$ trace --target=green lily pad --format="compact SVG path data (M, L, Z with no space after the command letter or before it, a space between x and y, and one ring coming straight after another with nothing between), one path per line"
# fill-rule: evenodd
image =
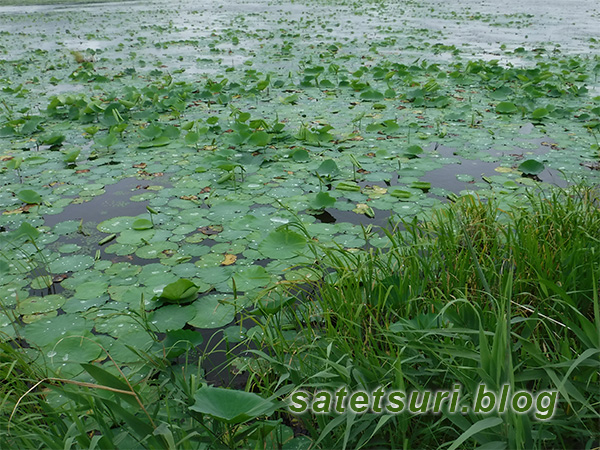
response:
M80 250L81 248L79 245L75 244L62 244L58 249L59 252L64 253L74 253Z
M132 227L135 230L147 230L153 228L153 224L150 220L141 218L137 219L133 222Z
M514 103L505 101L504 102L500 102L496 107L496 112L500 114L513 114L517 112L518 110Z
M188 320L188 324L197 328L210 329L223 327L233 321L236 310L233 305L224 303L225 297L216 295L210 295L199 298L193 305L196 309L196 316L192 319Z
M518 170L525 174L530 175L537 175L542 172L545 168L544 164L532 159L530 159L523 162L518 166Z
M312 200L310 204L313 209L317 210L321 210L327 208L333 207L336 201L336 199L326 192L318 192Z
M38 321L26 327L24 331L25 338L31 343L46 348L53 345L59 339L68 335L82 335L92 329L93 324L82 317L77 315L68 314L64 314L51 318Z
M177 243L169 242L156 242L149 245L144 246L138 249L135 253L137 256L143 259L147 259L166 258L172 256L172 254L178 247Z
M158 296L163 300L175 303L191 301L198 291L198 287L194 283L187 279L183 279L183 278L169 284L163 288L162 293Z
M75 296L82 300L88 300L92 299L97 298L107 293L108 286L108 282L98 281L90 281L81 284L77 286Z
M59 341L47 354L49 358L49 367L54 370L56 376L69 377L75 376L83 371L81 364L90 362L98 358L103 352L102 347L92 340L93 335L88 334L84 337L74 336L67 337Z
M201 333L191 330L185 330L180 329L167 331L165 339L162 343L166 351L167 358L174 358L184 353L194 347L200 345L203 341L203 337Z
M50 272L55 273L77 272L86 269L90 267L94 264L94 260L91 256L83 255L72 255L68 256L63 256L49 263Z
M48 288L53 285L52 277L47 275L37 276L33 281L32 279L31 286L34 289L44 289Z
M25 315L44 313L52 311L55 311L63 306L67 299L61 295L53 294L42 297L29 297L19 303L18 308L19 313Z
M196 315L196 309L194 305L190 305L182 306L174 304L164 306L154 311L149 318L151 324L161 332L165 332L168 330L177 330L183 328L189 320L193 320Z
M272 232L262 241L258 248L259 252L268 258L277 259L288 259L293 257L302 252L306 246L306 238L298 233L285 229L280 229Z
M23 202L29 204L41 204L42 202L42 196L33 190L31 190L25 189L27 190L22 190L17 193L17 198Z
M131 228L134 221L138 219L134 218L136 217L123 216L119 217L115 217L104 221L98 224L97 229L102 232L107 233L120 233L120 232Z
M261 266L254 265L247 267L243 267L237 271L234 277L237 290L244 292L250 290L265 286L271 282L271 275Z
M128 244L137 246L138 245L149 242L155 234L155 230L151 229L145 229L137 230L134 229L130 230L123 230L116 240L120 244Z
M336 163L333 159L329 159L322 162L320 166L316 170L318 174L322 176L333 177L337 176L340 172L338 167Z

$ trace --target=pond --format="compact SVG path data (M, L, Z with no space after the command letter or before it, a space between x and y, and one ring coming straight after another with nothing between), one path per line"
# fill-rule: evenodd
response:
M156 344L155 340L178 330L194 333L207 351L224 348L258 329L238 320L268 286L278 282L306 283L313 257L309 243L316 242L352 249L385 247L389 242L377 230L391 222L424 218L434 209L463 195L502 199L505 205L518 204L527 190L598 181L599 58L597 34L598 6L595 1L559 2L437 2L264 1L199 3L183 0L174 3L165 1L17 7L0 6L0 168L2 172L0 199L0 332L39 347L61 375L76 376L81 366L69 362L88 362L103 356L95 344L66 345L63 337L83 335L100 344L121 364L131 363Z

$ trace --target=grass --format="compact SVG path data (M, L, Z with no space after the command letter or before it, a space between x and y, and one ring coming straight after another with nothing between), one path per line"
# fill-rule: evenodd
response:
M559 391L559 404L550 420L538 420L530 414L452 414L446 411L436 415L324 414L291 415L281 404L268 417L250 415L239 422L225 421L218 411L207 413L204 404L194 406L195 397L205 383L197 364L176 364L164 351L148 356L146 365L127 372L112 364L84 365L87 377L60 381L30 359L34 349L20 349L17 341L3 342L0 349L0 448L126 448L280 448L285 443L300 448L431 448L590 449L598 446L600 435L600 307L598 296L600 249L597 236L600 229L599 193L592 187L530 194L524 206L503 212L494 201L483 203L472 197L462 197L456 204L435 211L426 223L405 223L388 232L389 247L356 252L314 243L315 263L309 267L319 281L278 285L265 293L250 317L262 328L262 334L254 334L254 358L238 359L235 365L249 374L246 390L274 402L295 390L354 389L447 389L459 382L463 404L470 404L480 382L495 392L508 383L512 391L555 389ZM226 389L233 402L235 391Z
M292 296L297 300L279 313L266 317L262 357L270 362L270 368L254 377L256 388L271 392L284 376L297 388L315 391L321 389L337 390L341 385L372 391L379 386L400 390L448 388L459 382L468 405L480 382L497 391L507 382L512 390L558 389L561 401L552 420L538 421L531 416L506 413L499 424L468 437L469 448L484 444L494 448L594 448L600 438L599 403L600 320L598 298L599 251L597 233L600 228L597 191L591 189L554 192L551 196L531 195L525 208L502 212L494 202L484 203L467 196L452 207L438 210L427 223L404 223L405 230L387 234L392 246L387 250L355 253L330 247L319 256L319 283L303 286L301 293L279 288L271 296ZM321 448L443 448L466 436L487 417L471 413L465 415L451 414L411 416L349 415L304 415L297 419Z

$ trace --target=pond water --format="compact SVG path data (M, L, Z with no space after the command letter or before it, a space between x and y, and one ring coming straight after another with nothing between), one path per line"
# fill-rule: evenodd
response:
M314 257L311 244L384 248L388 243L377 229L402 219L425 219L431 210L463 195L500 199L503 205L518 205L527 189L547 189L579 182L598 183L599 43L596 35L600 9L596 1L544 2L419 1L407 2L291 1L207 2L157 1L0 8L0 168L2 172L0 199L0 292L5 312L0 313L0 331L12 336L18 331L26 341L52 353L65 333L93 336L124 364L133 357L124 342L146 351L155 345L135 314L148 314L157 335L184 328L201 334L208 352L216 329L234 342L236 333L259 332L249 321L239 325L240 311L251 307L263 288L277 282L306 283ZM166 300L163 289L181 279L192 280L199 293L195 302ZM66 375L77 375L71 366L59 365ZM210 358L207 368L223 363ZM23 224L36 228L34 237ZM221 340L218 351L230 345Z

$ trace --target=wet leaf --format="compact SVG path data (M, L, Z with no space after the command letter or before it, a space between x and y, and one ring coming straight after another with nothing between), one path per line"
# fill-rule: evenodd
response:
M517 112L518 110L514 103L510 102L500 102L496 107L496 112L500 114L513 114Z
M153 224L150 220L141 218L142 219L138 219L133 222L132 227L135 230L147 230L153 228Z
M38 193L33 190L31 190L25 189L27 190L22 190L17 193L17 197L23 202L29 204L39 204L42 202L42 198Z
M288 259L293 257L302 252L306 246L306 238L295 232L285 229L272 231L261 243L258 249L260 253L269 258L276 259Z
M235 263L237 259L237 255L231 254L226 253L222 262L221 261L221 265L227 266L231 265Z
M175 303L188 302L193 300L193 297L198 293L198 287L194 283L187 279L180 279L175 282L169 284L164 288L159 296L163 300Z
M532 159L530 159L525 161L518 166L518 170L525 174L530 175L537 175L542 172L545 168L544 164Z
M195 403L190 408L191 410L210 415L218 420L231 424L240 424L257 418L261 416L267 416L273 413L277 408L276 404L263 398L256 394L243 391L209 387L207 386L198 390L194 395Z

